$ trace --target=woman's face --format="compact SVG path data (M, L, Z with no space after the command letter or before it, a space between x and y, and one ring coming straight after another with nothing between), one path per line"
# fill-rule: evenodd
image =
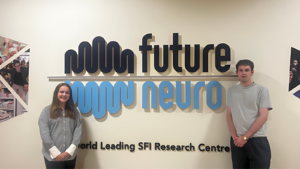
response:
M66 103L69 99L70 95L70 91L68 87L66 86L61 86L58 92L57 97L59 101L59 102L64 103Z

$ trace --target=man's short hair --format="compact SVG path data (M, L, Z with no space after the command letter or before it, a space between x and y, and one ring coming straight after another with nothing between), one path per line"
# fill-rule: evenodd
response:
M16 63L20 63L19 64L21 63L17 60L14 60L13 62L14 66Z
M252 61L245 59L244 60L240 60L236 65L236 70L238 70L239 66L242 65L246 66L250 66L252 72L254 68L254 63Z

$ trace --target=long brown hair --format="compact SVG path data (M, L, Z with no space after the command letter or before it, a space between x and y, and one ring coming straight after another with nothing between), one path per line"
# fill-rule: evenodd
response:
M68 87L70 92L70 96L67 102L66 101L65 110L65 117L69 117L70 118L75 119L76 115L75 108L76 110L76 108L73 101L72 96L72 91L70 86L66 83L61 83L56 86L56 87L53 94L53 98L50 109L50 118L55 119L62 116L62 108L60 107L60 103L57 97L60 87L65 86L67 86Z

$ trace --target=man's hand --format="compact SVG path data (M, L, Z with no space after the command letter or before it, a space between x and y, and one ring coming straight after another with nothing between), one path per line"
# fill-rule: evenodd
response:
M239 137L237 135L231 138L233 138L233 142L234 141Z
M55 159L57 161L62 161L64 158L63 154L59 154Z
M25 92L26 94L28 91L28 84L24 84L23 89Z
M65 160L69 158L70 156L71 155L67 152L66 152L62 153L62 154L64 158L63 159Z
M247 141L243 139L243 136L238 137L234 138L233 138L235 146L239 147L243 147Z

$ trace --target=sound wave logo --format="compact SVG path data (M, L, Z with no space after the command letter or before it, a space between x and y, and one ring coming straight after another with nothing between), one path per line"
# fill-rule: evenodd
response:
M75 105L78 101L78 107L82 114L89 113L92 109L92 112L95 118L102 118L106 114L106 110L113 114L118 112L120 109L120 101L126 106L131 105L134 101L134 81L128 81L128 91L127 86L123 81L119 81L114 84L114 87L110 82L106 81L102 82L99 87L97 83L93 81L88 82L85 87L82 82L78 81L74 82L71 86L70 81L64 81L72 87L73 98Z
M102 37L98 36L93 39L92 45L88 42L85 41L80 43L78 47L78 53L72 49L65 52L65 74L69 74L71 70L75 73L81 73L85 70L89 73L96 73L99 69L104 73L109 73L114 69L118 73L124 73L127 69L129 73L134 73L134 53L131 49L120 50L120 45L114 41L109 42L106 46L106 40ZM94 81L90 81L85 85L79 81L72 83L69 81L64 81L71 86L73 94L73 99L75 104L78 103L78 107L81 112L85 114L90 112L91 110L95 118L100 118L104 117L107 111L113 114L118 112L122 102L126 107L134 103L134 81L128 81L128 86L122 81L117 81L114 85L107 81L103 81L100 86Z

